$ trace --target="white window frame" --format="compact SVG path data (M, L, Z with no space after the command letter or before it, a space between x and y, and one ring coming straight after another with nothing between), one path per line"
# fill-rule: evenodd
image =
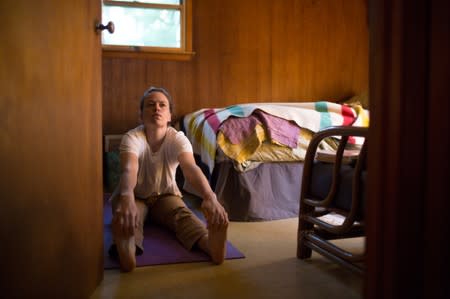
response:
M118 57L141 58L146 58L164 60L190 60L195 54L192 48L192 0L182 0L180 5L144 3L120 1L103 0L104 5L127 7L166 9L175 9L173 8L180 9L181 43L179 48L171 48L147 46L107 45L102 44L103 56L106 57ZM103 20L107 22L110 21L114 22L114 20Z

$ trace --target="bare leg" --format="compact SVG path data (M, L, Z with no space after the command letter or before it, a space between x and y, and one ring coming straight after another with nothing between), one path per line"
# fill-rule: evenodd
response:
M212 229L208 229L208 235L204 235L197 243L200 248L211 256L213 263L218 264L216 265L222 264L225 258L226 252L227 228L227 224L219 228L214 230Z

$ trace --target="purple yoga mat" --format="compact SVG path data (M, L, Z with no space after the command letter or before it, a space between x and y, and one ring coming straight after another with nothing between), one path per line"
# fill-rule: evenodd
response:
M144 253L136 258L136 263L137 267L165 264L195 262L210 261L210 257L201 250L194 250L190 251L186 250L176 238L174 233L163 227L152 224L146 224L144 231ZM119 268L119 262L108 255L108 250L112 242L112 234L110 225L112 217L111 207L107 200L105 201L104 208L104 269L112 269ZM233 259L244 258L245 256L229 242L227 242L226 255L226 259ZM203 215L194 210L201 220L204 221Z

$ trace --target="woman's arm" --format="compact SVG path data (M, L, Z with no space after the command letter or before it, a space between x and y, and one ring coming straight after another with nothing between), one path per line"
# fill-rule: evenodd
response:
M192 153L188 152L183 152L178 157L183 174L185 178L195 189L201 195L203 200L202 204L202 208L208 222L208 226L212 228L218 228L228 224L228 216L224 208L218 201L216 195L211 188L206 178L200 168L196 164Z
M121 234L122 237L128 237L134 235L134 229L137 223L137 219L138 215L134 195L134 189L137 183L138 163L138 157L132 153L125 152L120 154L120 158L121 172L119 188L119 200L114 213L114 221L120 229L118 229L117 233Z

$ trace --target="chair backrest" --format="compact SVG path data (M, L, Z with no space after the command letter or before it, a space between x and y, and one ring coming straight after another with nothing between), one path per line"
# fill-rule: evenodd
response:
M340 227L332 226L322 222L323 227L331 232L336 233L344 231L352 226L354 222L363 218L363 209L365 193L366 162L367 156L367 142L368 128L362 127L356 127L343 126L339 127L329 127L315 134L312 139L306 152L302 183L301 203L320 208L339 209L346 212L345 222ZM319 162L324 164L318 166L316 161L319 145L327 138L335 138L338 144L333 163ZM356 156L353 151L351 156L346 156L346 149L350 137L363 137L364 140ZM348 165L349 160L352 164Z

